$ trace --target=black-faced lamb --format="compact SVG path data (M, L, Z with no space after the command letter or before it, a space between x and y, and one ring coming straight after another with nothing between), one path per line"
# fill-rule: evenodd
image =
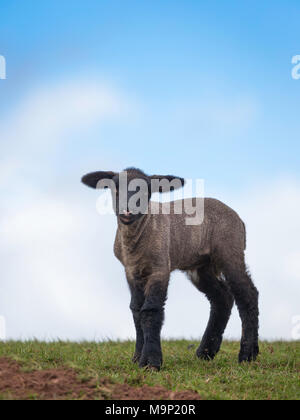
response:
M170 275L175 270L185 271L197 289L205 294L211 305L210 319L200 345L197 351L197 356L202 359L209 360L213 359L220 348L224 332L235 300L242 322L242 333L239 362L255 360L259 352L258 341L258 292L253 283L245 263L246 233L244 224L236 212L218 200L209 198L204 199L204 216L201 224L186 224L187 215L184 209L196 205L196 198L170 202L170 214L163 214L163 204L150 201L152 192L163 191L164 181L178 181L174 188L184 186L184 179L171 176L148 176L140 169L130 168L120 173L114 172L94 172L83 177L82 182L92 188L103 187L102 180L109 180L108 187L112 190L114 197L114 208L118 221L118 226L114 249L115 254L124 266L131 295L131 309L136 330L136 348L133 361L139 363L139 367L147 367L159 370L162 364L161 333L164 317L164 311ZM138 211L130 211L129 204L130 200L139 188L134 191L129 186L132 180L144 181L149 188L144 206ZM126 175L126 199L121 199L120 175ZM160 182L160 187L153 191L153 181ZM183 210L180 215L175 209L179 203Z

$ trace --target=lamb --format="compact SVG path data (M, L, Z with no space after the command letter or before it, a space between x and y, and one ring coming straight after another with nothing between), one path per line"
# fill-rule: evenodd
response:
M198 290L205 294L211 305L210 319L196 354L200 359L212 360L220 349L224 332L230 317L234 301L237 305L242 323L242 334L239 358L239 362L256 360L259 353L258 338L258 292L251 279L245 263L246 234L245 225L236 212L218 200L210 198L204 198L204 218L200 225L190 225L186 223L186 213L178 214L174 211L177 204L194 205L196 198L170 202L170 214L162 214L164 204L151 202L151 193L164 190L161 186L165 180L178 183L172 189L184 186L184 179L174 176L146 175L141 169L129 168L120 173L113 172L94 172L83 177L82 182L91 188L104 188L103 180L110 181L109 187L115 196L114 208L118 221L114 250L115 255L125 267L126 276L131 294L131 301L130 305L136 330L136 345L133 361L139 363L139 366L158 370L162 367L161 332L164 319L164 311L170 275L175 270L183 270ZM129 209L129 203L135 193L129 186L132 180L144 181L149 188L144 207L135 212ZM125 201L121 199L120 179L125 173L127 180ZM156 191L151 188L155 179L160 183Z

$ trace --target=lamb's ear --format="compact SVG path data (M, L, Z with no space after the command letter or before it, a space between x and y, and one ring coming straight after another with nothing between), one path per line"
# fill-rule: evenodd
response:
M97 171L99 172L95 172L85 175L82 179L82 183L83 183L88 186L95 189L97 188L101 188L100 184L100 181L105 180L112 180L112 179L117 173L109 171ZM106 187L104 184L102 188L109 188L108 184Z
M151 189L152 193L159 192L161 193L173 191L182 188L185 184L185 180L182 178L176 176L168 175L153 175L150 177L151 181Z

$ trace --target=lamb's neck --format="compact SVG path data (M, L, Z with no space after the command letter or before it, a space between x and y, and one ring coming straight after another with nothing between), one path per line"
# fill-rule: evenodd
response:
M134 250L138 245L138 244L142 237L145 229L150 219L150 215L149 214L145 214L139 219L135 222L130 225L125 225L118 221L118 229L121 235L121 239L124 246L130 250Z

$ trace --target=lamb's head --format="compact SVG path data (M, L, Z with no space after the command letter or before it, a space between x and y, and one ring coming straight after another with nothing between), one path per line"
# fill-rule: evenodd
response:
M129 225L140 219L143 215L148 213L148 209L149 203L152 193L157 192L168 192L183 187L185 179L169 175L157 175L147 176L142 170L135 168L128 168L119 173L108 171L100 171L91 173L86 175L82 178L82 182L88 186L97 189L110 188L112 193L113 199L114 211L122 224Z

